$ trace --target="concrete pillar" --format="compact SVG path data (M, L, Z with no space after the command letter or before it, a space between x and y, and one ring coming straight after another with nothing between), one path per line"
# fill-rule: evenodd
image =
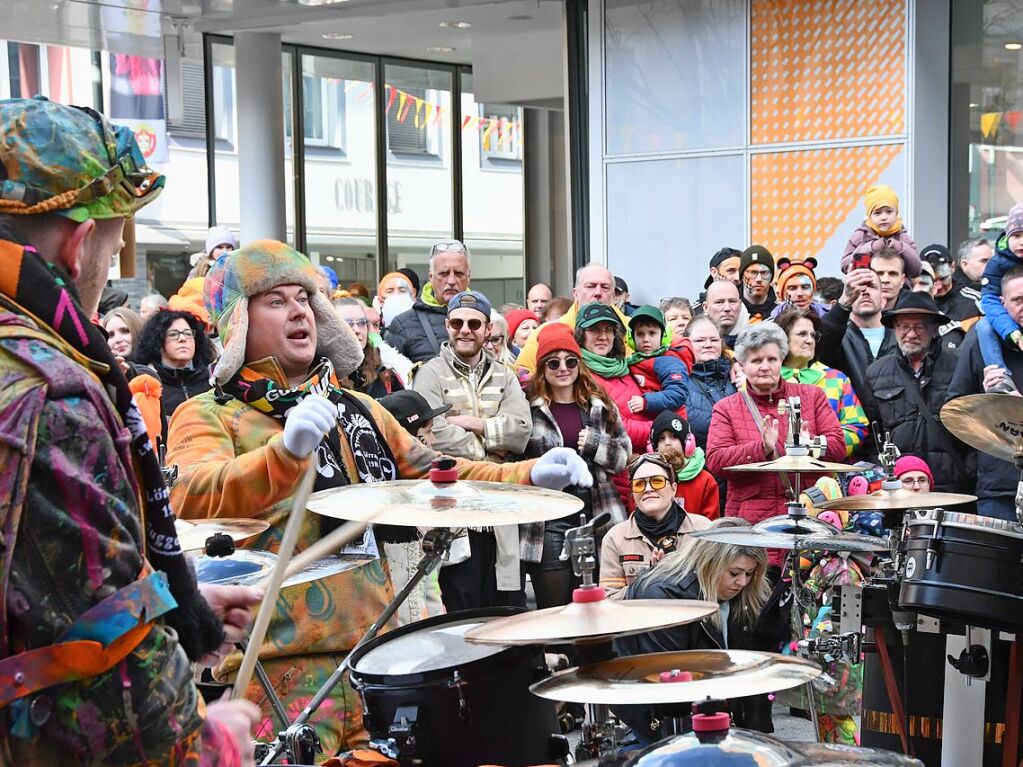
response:
M545 282L553 287L555 295L568 296L573 281L571 251L569 247L568 208L564 131L564 120L561 112L527 107L524 111L527 148L524 161L526 288L537 282Z
M281 35L258 32L238 32L234 39L236 71L241 242L264 238L286 241L286 188L284 165L284 120L283 107Z

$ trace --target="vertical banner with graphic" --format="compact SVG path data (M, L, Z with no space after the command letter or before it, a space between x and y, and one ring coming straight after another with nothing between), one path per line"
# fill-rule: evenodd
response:
M110 54L110 102L107 112L112 122L132 128L140 148L147 161L151 163L168 163L167 132L164 99L163 63L160 59L120 54Z

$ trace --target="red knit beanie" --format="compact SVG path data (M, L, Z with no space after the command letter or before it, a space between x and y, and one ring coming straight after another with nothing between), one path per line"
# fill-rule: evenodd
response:
M538 325L540 321L536 315L528 309L515 309L505 314L505 319L508 326L509 336L513 338L522 322L528 319L533 319Z
M927 463L922 459L916 456L910 455L905 455L896 460L894 470L896 477L901 477L905 472L916 471L924 473L928 478L930 484L933 488L934 482L934 477Z
M538 363L550 354L560 351L565 351L581 357L581 350L575 339L571 328L566 324L555 321L541 327L538 334L538 343L536 359Z

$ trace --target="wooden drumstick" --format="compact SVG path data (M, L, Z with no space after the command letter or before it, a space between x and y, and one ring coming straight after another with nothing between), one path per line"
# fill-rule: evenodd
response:
M299 487L294 499L292 508L278 552L278 560L267 584L265 593L258 612L234 683L235 697L243 697L253 674L261 645L264 640L266 633L287 567L292 555L306 511L306 505L313 488L317 473L315 456Z

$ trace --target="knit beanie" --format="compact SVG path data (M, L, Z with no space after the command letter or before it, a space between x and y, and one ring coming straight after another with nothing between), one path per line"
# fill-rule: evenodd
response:
M536 358L538 363L549 355L559 351L565 351L581 357L581 350L575 339L571 328L566 324L559 322L553 322L542 326L538 334L538 342Z
M667 432L671 433L678 438L680 442L684 445L689 432L689 426L686 420L677 413L669 410L663 410L655 419L652 424L650 440L652 446L656 449L660 436Z
M813 290L816 290L817 281L813 270L817 264L816 260L811 257L799 262L792 262L786 258L779 259L777 263L778 268L781 270L777 279L777 283L778 293L781 299L784 300L786 284L794 277L802 275L810 278Z
M1018 233L1023 232L1023 201L1013 206L1008 215L1005 230L1006 236L1010 236Z
M922 459L916 456L910 455L903 455L895 462L894 472L896 477L900 477L905 473L912 471L918 471L923 473L927 476L932 488L934 484L934 477L927 463Z
M508 327L509 337L513 338L522 322L530 319L539 324L540 320L535 313L528 309L523 309L510 310L504 317Z
M899 210L899 201L894 189L887 185L883 184L878 184L870 187L865 196L865 203L866 215L869 217L876 209L886 206L891 207L897 214Z
M230 245L233 249L238 249L238 241L234 234L225 226L221 225L217 225L210 228L205 241L205 251L208 256L216 247L224 245Z
M248 326L248 304L251 297L282 285L299 285L307 291L317 328L317 356L330 358L338 378L345 378L362 363L363 353L357 338L348 325L340 320L332 305L319 290L321 279L317 269L308 258L284 243L272 240L256 240L239 249L223 254L210 269L204 281L203 300L223 345L223 352L213 372L217 383L224 384L244 366Z
M396 271L385 274L378 284L377 291L378 295L382 293L385 285L393 279L400 279L408 288L409 294L414 296L416 294L416 290L412 282L407 275L401 272Z
M739 277L741 279L746 269L755 263L765 266L770 270L771 274L769 279L773 280L776 268L775 259L766 247L759 245L751 245L743 251L740 257Z

